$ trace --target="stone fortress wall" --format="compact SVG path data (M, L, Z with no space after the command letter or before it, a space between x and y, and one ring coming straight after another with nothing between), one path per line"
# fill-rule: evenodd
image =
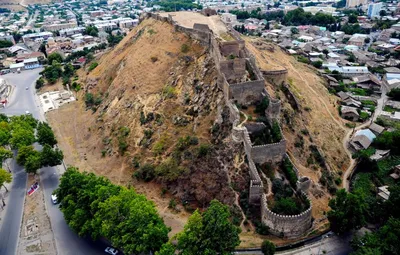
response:
M281 102L271 97L266 90L264 77L279 77L279 79L285 79L287 72L282 71L276 72L260 71L257 66L255 59L245 47L245 42L240 38L240 34L232 28L229 31L234 41L222 42L217 39L207 25L203 24L194 24L193 28L189 28L181 26L173 20L172 16L164 17L154 13L144 13L140 18L141 21L147 18L151 18L172 24L175 31L179 31L188 35L191 39L199 41L201 45L206 46L214 60L218 74L217 81L218 86L223 90L226 103L230 112L230 121L232 124L232 137L235 142L239 143L243 143L249 166L250 174L249 203L261 206L261 218L263 223L270 227L270 232L276 235L287 238L296 238L304 235L312 227L312 205L306 194L310 185L310 179L307 177L301 177L297 168L293 165L295 172L299 179L297 183L297 188L310 202L310 207L304 212L298 215L281 215L274 213L268 208L266 196L263 192L264 188L263 183L258 173L255 163L280 162L286 157L290 159L286 153L286 141L284 138L277 143L254 146L250 139L249 132L244 123L240 123L240 112L235 103L246 105L250 105L260 101L264 96L268 97L270 103L265 113L268 120L272 122L279 119ZM246 75L246 71L251 72L252 81L234 82L229 81L237 80Z

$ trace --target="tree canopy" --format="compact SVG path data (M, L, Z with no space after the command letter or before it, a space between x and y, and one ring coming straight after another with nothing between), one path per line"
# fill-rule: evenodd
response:
M329 201L329 205L332 210L328 212L328 221L329 219L331 229L336 233L340 234L352 229L356 229L361 227L365 222L366 204L362 196L358 193L347 193L343 188L336 193L336 197Z
M261 248L262 253L265 255L271 255L275 254L275 252L276 248L274 244L268 240L264 240L266 241L263 241Z
M39 122L37 129L37 131L38 143L42 145L48 145L51 147L55 147L53 146L57 144L57 141L53 132L51 128L47 123L43 122Z
M178 234L178 243L177 247L181 254L232 254L236 246L240 245L239 234L241 229L234 225L230 220L231 215L228 207L216 200L212 200L209 207L202 215L197 209L189 219L182 233Z
M150 252L158 251L161 247L168 239L169 228L167 228L158 214L153 203L149 201L142 195L137 194L134 190L121 187L113 184L108 180L102 177L98 177L91 173L81 173L75 168L69 168L61 178L59 187L55 192L58 198L58 202L61 203L60 207L69 226L81 236L90 236L95 239L100 237L104 237L111 241L112 245L121 249L128 254Z
M52 52L49 56L48 54L47 60L48 58L48 64L51 65L52 65L54 61L58 61L56 62L61 63L63 62L63 58L59 53L55 52L53 54Z
M3 186L5 187L4 184L6 183L10 183L12 180L12 174L1 168L0 169L0 189L2 185Z

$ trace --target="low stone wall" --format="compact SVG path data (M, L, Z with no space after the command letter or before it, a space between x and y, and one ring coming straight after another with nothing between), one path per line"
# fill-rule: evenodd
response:
M262 222L269 227L272 234L286 238L297 238L302 236L311 228L312 224L312 211L311 202L309 199L310 206L307 210L297 215L280 215L273 212L268 208L267 199L265 194L263 194L261 202L261 212ZM307 196L304 194L306 198Z
M265 88L264 81L262 80L257 80L255 81L251 81L229 85L229 99L233 100L243 105L250 105L257 102L261 101L263 97L262 92L263 92Z
M261 145L257 146L253 146L249 135L247 129L244 134L244 144L246 152L249 158L251 158L255 163L262 164L268 162L281 162L284 158L286 154L286 140L284 139L277 143Z
M284 70L278 70L270 71L262 70L261 72L264 78L268 81L277 86L280 86L287 78L288 70L286 69L282 69Z

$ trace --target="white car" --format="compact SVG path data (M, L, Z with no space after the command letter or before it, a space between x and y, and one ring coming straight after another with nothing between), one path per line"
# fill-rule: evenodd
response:
M118 254L118 250L114 248L110 247L107 247L105 250L106 253L113 255L117 255Z
M51 197L51 199L54 205L55 204L57 203L57 195L52 194Z
M26 90L30 89L28 88L30 87L26 87Z

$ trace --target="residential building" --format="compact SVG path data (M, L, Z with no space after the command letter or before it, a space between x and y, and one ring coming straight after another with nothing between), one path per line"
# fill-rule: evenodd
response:
M59 32L60 36L72 36L72 35L81 33L85 31L85 27L75 27L73 28L61 29Z
M46 40L50 37L51 37L54 35L50 32L39 32L41 33L37 33L27 34L23 36L22 37L24 43L26 43L31 41L42 40L40 41Z
M345 119L353 121L357 121L359 118L359 114L357 110L357 108L348 106L341 106L341 117Z
M362 149L368 149L371 144L376 137L376 135L369 129L363 129L357 131L352 139L351 138L350 145L357 151L358 151Z
M368 0L346 0L346 8L352 8L357 7L361 5L364 5L368 3Z
M371 3L369 4L367 14L369 18L371 18L378 17L380 12L382 8L382 3L380 2L378 3Z
M42 27L44 30L52 32L58 31L64 29L74 28L77 27L77 23L75 22L71 22L67 23L59 23L44 25Z

